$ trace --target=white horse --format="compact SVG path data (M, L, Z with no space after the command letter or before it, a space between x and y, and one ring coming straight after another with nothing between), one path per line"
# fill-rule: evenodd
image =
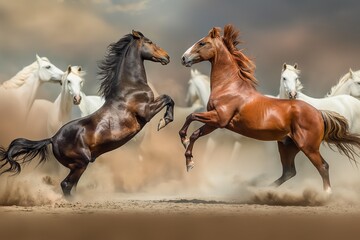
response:
M48 113L47 124L47 128L48 136L53 136L63 125L71 120L71 116L72 110L73 105L78 105L82 102L81 91L84 81L82 77L86 74L85 73L80 66L69 66L67 70L63 76L61 81L62 85L61 91L60 93L54 102Z
M9 80L4 82L0 85L1 97L7 95L6 99L2 99L2 103L11 102L18 99L21 104L17 107L16 111L23 113L26 118L36 97L37 92L41 84L45 82L53 82L60 83L62 75L65 73L59 69L55 66L45 57L41 58L36 54L36 61L30 65L24 68L13 77Z
M25 67L9 80L4 82L0 86L0 111L2 115L0 119L0 130L1 134L0 139L0 144L7 144L14 138L26 135L28 131L25 124L32 106L35 100L39 88L43 83L47 82L60 83L63 72L55 66L45 57L40 58L37 54L36 56L36 61L33 63Z
M285 64L283 66L280 82L280 98L287 99L299 99L304 101L308 103L316 108L320 110L329 110L334 111L338 113L346 118L349 124L349 128L350 132L360 134L360 122L358 121L360 118L360 101L353 97L348 95L340 95L331 97L323 98L313 98L306 95L301 92L303 87L299 79L300 70L298 70L297 63L293 66Z
M348 95L352 96L358 99L360 99L360 70L354 72L351 68L350 68L349 72L344 75L344 76L340 78L339 82L336 85L332 87L330 91L326 96L328 97L345 94Z

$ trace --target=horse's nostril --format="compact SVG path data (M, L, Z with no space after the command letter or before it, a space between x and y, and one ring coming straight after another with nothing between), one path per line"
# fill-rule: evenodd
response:
M182 60L183 64L185 61L185 57L183 55Z

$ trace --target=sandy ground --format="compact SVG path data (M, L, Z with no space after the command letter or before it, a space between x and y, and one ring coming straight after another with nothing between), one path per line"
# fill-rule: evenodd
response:
M80 239L128 240L137 239L166 239L175 240L202 239L206 240L217 239L318 239L360 239L360 172L348 160L326 148L322 151L330 166L333 193L330 197L322 192L322 181L317 171L301 153L296 161L298 174L278 189L266 187L282 174L276 144L258 142L254 140L244 139L232 159L232 140L223 140L208 148L206 138L199 142L194 150L195 168L189 173L185 172L184 151L176 132L181 127L173 124L168 132L156 132L156 127L150 134L145 136L146 142L140 157L138 143L134 142L133 151L130 145L104 155L90 165L80 181L74 197L70 202L61 197L60 181L67 175L67 169L58 166L54 160L50 158L47 164L35 168L37 161L23 167L22 173L16 177L0 176L0 240L17 239L35 240Z
M269 205L262 203L241 203L234 201L211 200L196 198L179 199L181 198L152 200L146 199L132 199L120 198L116 200L91 202L87 201L78 202L62 200L50 205L26 207L14 206L0 206L0 223L2 235L1 239L359 239L360 233L359 223L360 219L360 205L333 203L330 198L311 206L289 206Z

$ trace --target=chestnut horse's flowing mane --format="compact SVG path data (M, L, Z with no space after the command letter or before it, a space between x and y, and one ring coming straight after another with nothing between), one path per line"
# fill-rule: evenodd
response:
M257 80L254 76L255 66L254 62L242 53L242 50L237 49L237 45L242 42L239 39L240 32L233 25L229 24L224 27L224 35L222 39L225 45L236 61L239 67L239 76L244 80L248 82L255 88L257 84Z

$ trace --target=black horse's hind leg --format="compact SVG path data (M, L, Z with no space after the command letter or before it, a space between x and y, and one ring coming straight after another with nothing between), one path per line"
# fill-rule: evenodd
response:
M70 196L72 194L70 194L73 187L76 186L79 180L83 173L86 169L87 168L87 164L80 164L82 165L77 165L71 168L70 167L70 172L66 178L61 182L61 186L63 193L66 197Z
M280 155L283 171L282 176L273 183L274 186L279 186L296 175L295 163L294 162L295 157L300 150L291 138L287 137L282 141L278 141L278 148Z
M153 102L148 105L150 105L149 120L151 119L166 106L167 107L163 118L159 121L158 126L158 130L162 129L164 127L169 123L173 121L174 117L173 113L174 109L174 102L170 96L166 95L160 95L160 96L156 98Z

